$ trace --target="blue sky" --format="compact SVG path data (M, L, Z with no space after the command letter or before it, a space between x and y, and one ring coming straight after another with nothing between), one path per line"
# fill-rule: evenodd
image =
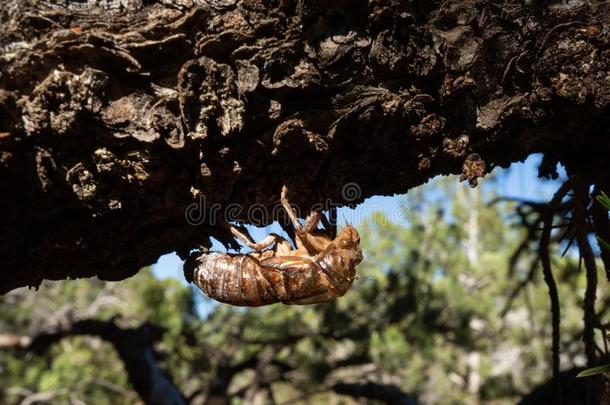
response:
M494 170L495 178L491 180L483 179L479 182L492 181L497 194L501 196L540 200L549 200L559 185L558 181L543 181L536 178L541 155L532 155L524 162L513 164L509 169L498 169ZM340 226L345 220L356 225L376 211L384 212L389 218L399 221L403 219L398 214L402 212L400 203L405 195L396 195L394 196L376 196L369 198L353 209L347 208L339 208L337 217ZM161 257L152 267L153 273L160 278L177 278L186 284L182 274L182 262L176 254L172 253ZM249 226L248 230L255 240L260 240L271 232L285 234L276 223L266 227L260 228ZM202 316L209 312L213 305L199 293L195 295L201 299L198 306L199 311ZM224 251L223 246L215 240L211 250ZM565 177L565 173L560 171L560 176ZM463 187L469 187L464 182ZM454 176L456 182L459 180Z

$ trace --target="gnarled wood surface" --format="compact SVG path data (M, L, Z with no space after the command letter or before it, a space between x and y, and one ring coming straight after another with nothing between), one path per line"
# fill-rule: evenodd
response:
M370 195L403 192L439 174L457 173L472 184L495 166L505 166L534 152L545 152L548 174L557 160L602 184L608 174L610 81L610 1L418 1L164 0L105 0L71 1L2 0L0 13L0 292L53 279L94 276L112 280L125 279L166 252L177 251L183 256L199 245L206 245L211 235L227 239L225 230L205 224L193 226L185 220L185 211L191 203L204 200L206 205L237 203L246 209L256 202L270 208L278 201L281 184L287 184L303 210L327 198L342 204L342 185L354 181L363 190L358 201Z

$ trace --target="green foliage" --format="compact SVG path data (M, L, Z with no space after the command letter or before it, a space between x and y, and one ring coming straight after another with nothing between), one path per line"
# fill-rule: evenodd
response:
M576 376L578 377L587 377L601 374L610 372L610 364L600 366L586 369L581 372Z
M610 211L610 198L606 193L602 192L601 195L597 196L597 198L598 202L602 204L606 209Z

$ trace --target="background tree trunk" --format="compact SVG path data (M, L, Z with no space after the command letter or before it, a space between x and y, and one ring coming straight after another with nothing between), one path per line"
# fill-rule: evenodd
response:
M37 286L42 280L95 276L112 281L127 278L165 253L175 251L184 257L192 249L209 243L209 236L230 240L216 220L225 214L213 208L235 203L243 209L232 217L265 224L273 219L260 210L274 207L282 184L289 185L292 200L305 212L316 202L358 203L368 196L403 192L439 174L457 173L474 186L478 178L497 166L505 166L534 152L546 153L543 174L552 175L558 160L598 185L608 173L610 81L610 1L396 1L186 0L174 1L108 0L68 1L2 0L0 22L0 294L21 286ZM258 211L246 211L258 203Z

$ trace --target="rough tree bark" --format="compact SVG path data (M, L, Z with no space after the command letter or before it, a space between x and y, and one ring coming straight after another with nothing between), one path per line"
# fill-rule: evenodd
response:
M129 277L164 253L176 251L183 256L212 237L228 238L223 228L212 226L209 214L203 224L194 227L185 220L185 211L193 202L205 202L205 208L236 203L246 210L257 202L270 209L278 199L282 183L290 186L292 200L304 210L327 199L340 203L356 203L368 196L404 192L439 174L457 173L474 185L485 173L540 151L546 155L544 174L552 174L557 160L599 184L606 180L610 142L610 1L505 1L289 0L102 0L72 1L0 0L0 293L52 279L96 276L113 281ZM346 201L341 191L350 182L357 183L362 192Z

